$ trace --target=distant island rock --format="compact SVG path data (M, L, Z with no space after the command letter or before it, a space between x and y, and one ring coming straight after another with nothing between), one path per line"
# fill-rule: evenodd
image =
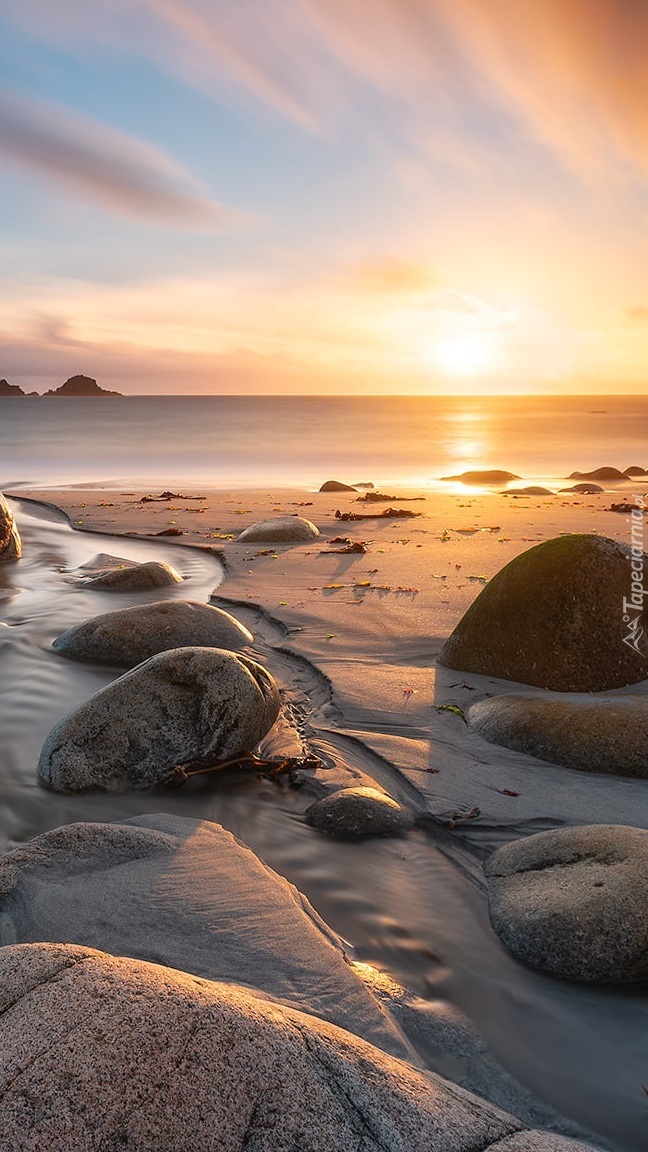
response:
M578 480L611 480L609 481L619 480L623 481L628 479L628 475L614 467L604 466L589 472L573 472L566 478Z
M485 485L490 484L500 484L515 480L521 479L521 477L508 471L492 469L494 470L470 471L465 472L460 475L447 476L441 477L442 481L446 481L461 482L465 484Z
M24 396L27 394L18 386L9 384L7 380L3 378L0 381L0 397L7 397Z
M98 385L95 379L82 375L76 375L68 379L67 381L56 390L49 390L42 395L47 396L62 396L77 397L100 396L122 396L120 392L105 390Z

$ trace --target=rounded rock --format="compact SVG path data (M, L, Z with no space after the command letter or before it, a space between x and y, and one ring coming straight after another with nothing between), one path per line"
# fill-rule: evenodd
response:
M19 532L13 514L1 492L0 493L0 561L7 561L19 559L22 553L22 547Z
M342 492L347 491L352 492L356 491L354 486L335 480L330 480L323 483L319 490L321 492Z
M310 825L340 840L357 840L384 835L397 835L411 828L414 822L412 816L387 794L373 788L360 786L342 789L313 803L306 811L305 818Z
M83 576L83 585L110 591L143 591L155 588L177 585L183 582L183 577L169 565L158 561L150 561L140 564L132 564L94 572Z
M171 1152L191 1148L193 1152L244 1152L327 1152L332 1149L394 1150L464 1152L477 1147L530 1152L587 1152L587 1145L526 1129L510 1115L433 1074L425 1074L324 1021L264 999L237 985L213 983L162 966L110 955L75 945L25 944L0 950L0 1041L3 1057L0 1073L0 1122L5 1148L65 1148L66 1152L90 1152L127 1146L133 1152Z
M37 771L42 782L52 789L63 792L140 790L168 783L172 767L208 756L220 762L237 757L251 750L271 728L279 713L280 701L277 686L267 670L247 657L215 648L185 647L156 655L114 681L61 720L45 739Z
M67 630L54 640L52 647L58 654L71 659L132 667L163 651L190 646L211 647L236 651L253 641L253 635L230 614L213 606L194 601L170 600L139 605L93 617Z
M553 699L507 694L478 702L470 708L467 719L472 729L488 741L564 767L580 771L644 778L648 778L648 701L636 696L587 699Z
M317 538L320 534L318 528L308 519L298 516L284 516L258 522L245 529L238 537L239 542L301 543Z
M623 602L632 595L632 548L611 539L585 534L573 534L550 539L520 554L493 577L466 612L443 647L438 662L452 669L495 677L563 692L602 692L648 679L648 650L636 650L624 641ZM639 637L645 613L639 606L636 617ZM642 562L648 572L648 556L642 553Z
M484 864L489 891L491 921L496 932L516 957L533 967L563 978L586 982L626 983L648 978L648 832L620 825L590 825L545 832L512 842L497 850Z

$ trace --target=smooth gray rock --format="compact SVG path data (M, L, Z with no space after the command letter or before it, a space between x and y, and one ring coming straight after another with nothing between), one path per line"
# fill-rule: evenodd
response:
M492 1148L497 1152L586 1152L586 1145L524 1130L517 1143L501 1143L521 1132L517 1120L438 1077L421 1073L334 1026L297 1011L268 1002L239 987L209 982L174 970L70 945L34 944L4 948L0 953L0 1129L5 1148L19 1152L46 1148L77 1152L102 1152L124 1146L135 1152L216 1152L343 1152L472 1152Z
M489 889L491 923L507 947L523 962L562 978L587 982L627 983L648 977L648 832L620 825L588 825L545 832L512 842L497 850L483 865Z
M608 538L575 533L550 539L517 556L491 579L461 619L441 651L438 662L450 668L566 692L601 692L648 679L648 647L645 638L639 652L624 642L630 628L623 620L623 599L632 597L631 547ZM636 609L636 633L641 637L641 628L648 632L648 617L643 606ZM642 553L645 570L648 575L648 556Z
M268 542L281 543L306 542L320 536L318 528L308 519L298 516L283 516L255 523L243 531L238 537L239 542Z
M184 578L169 565L156 561L137 563L129 561L123 561L116 566L90 571L82 575L83 585L107 591L141 591L181 584Z
M411 1057L412 1052L393 1020L347 962L343 944L295 887L263 863L251 850L218 824L166 814L140 816L116 824L83 822L55 828L0 856L0 945L46 940L80 944L123 956L160 963L199 976L246 985L345 1028L399 1057Z
M252 642L253 635L230 614L213 606L194 601L168 600L130 607L94 617L67 630L54 640L52 647L58 654L75 660L92 661L131 667L163 651L188 646L201 646L237 650Z
M250 658L215 648L185 647L157 655L117 679L59 721L44 741L37 772L44 783L57 791L72 792L91 790L141 790L165 783L173 766L210 754L223 761L250 751L269 730L279 714L280 702L277 686L268 672Z
M382 835L396 835L411 828L414 822L413 817L390 796L374 788L360 786L341 789L311 804L305 814L307 822L312 826L326 832L334 838L342 840L357 840Z
M648 778L648 698L635 696L619 697L560 699L507 694L478 702L469 709L468 718L469 725L488 741L574 770Z
M7 561L19 559L22 553L22 547L19 532L13 514L0 491L0 561Z

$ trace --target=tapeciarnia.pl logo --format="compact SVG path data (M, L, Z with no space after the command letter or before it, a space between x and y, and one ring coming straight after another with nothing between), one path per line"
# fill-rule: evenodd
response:
M644 515L646 496L634 496L636 506L631 511L629 522L631 526L631 584L630 597L623 597L623 621L627 628L627 633L622 642L641 655L646 655L639 643L645 631L641 623L645 597L648 591L644 586Z

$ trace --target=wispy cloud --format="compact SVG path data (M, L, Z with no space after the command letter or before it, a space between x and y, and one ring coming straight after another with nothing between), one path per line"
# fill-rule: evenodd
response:
M236 212L212 200L193 185L188 173L164 153L146 142L61 107L55 107L6 90L0 98L0 150L13 164L36 170L75 190L86 198L100 203L114 211L158 221L172 222L199 228L221 228L231 226L237 219Z

